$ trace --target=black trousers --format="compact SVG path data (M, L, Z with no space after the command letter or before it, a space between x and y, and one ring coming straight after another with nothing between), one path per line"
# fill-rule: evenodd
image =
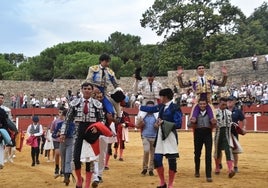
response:
M212 130L209 128L196 128L194 131L194 152L195 156L194 157L195 165L195 169L196 173L199 173L200 167L200 158L202 150L203 145L205 145L205 167L206 177L209 178L211 177L212 165L212 161L211 157L212 153Z
M90 131L86 132L86 129L93 123L84 122L80 122L82 123L79 123L77 131L77 136L75 140L73 156L73 158L76 171L77 169L81 169L81 161L80 161L82 146L84 138L85 139L90 143L91 143L95 142L98 138L100 134L99 132L95 134L91 133ZM90 171L91 170L90 163L86 162L86 171Z
M39 137L37 138L38 146L36 147L31 147L31 153L32 163L34 163L34 164L38 162L39 160L40 146L41 138Z

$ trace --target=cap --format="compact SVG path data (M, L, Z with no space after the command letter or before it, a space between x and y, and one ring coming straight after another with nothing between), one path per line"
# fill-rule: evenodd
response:
M226 99L229 101L233 101L236 100L236 97L234 96L230 96Z
M33 122L39 122L39 117L37 116L33 116L32 119Z

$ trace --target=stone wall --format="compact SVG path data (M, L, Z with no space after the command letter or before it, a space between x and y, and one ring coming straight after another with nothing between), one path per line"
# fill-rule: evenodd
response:
M80 88L80 84L83 80L69 80L55 79L54 82L28 81L18 81L0 80L0 92L6 95L7 102L12 94L17 94L25 92L29 95L33 93L40 99L45 95L54 97L68 94L67 93L67 90L72 90L74 94ZM249 82L255 80L264 82L268 82L268 76L267 72L268 68L267 64L265 62L264 56L258 56L259 62L258 71L253 71L250 57L230 60L215 62L210 62L210 68L206 70L209 74L214 75L217 79L221 79L221 66L224 65L226 66L229 74L227 85L235 84L240 85L245 82ZM174 84L178 87L176 76L176 71L169 71L167 77L156 77L156 80L162 83L164 87L168 87L173 88ZM122 88L127 92L131 93L133 89L134 78L128 77L121 77L119 81ZM184 70L184 80L187 80L195 74L195 70Z
M268 69L268 65L265 61L265 58L263 54L262 56L258 56L258 70L254 71L252 67L251 57L242 58L222 61L215 62L211 62L210 64L210 68L206 70L207 74L213 75L216 79L220 80L222 78L221 73L221 68L222 66L226 66L228 73L227 87L233 84L238 85L240 85L244 83L249 83L253 81L255 81L268 82L268 75L267 73ZM168 74L168 82L170 87L175 84L178 85L176 77L176 71L169 71ZM196 74L196 70L184 70L183 80L189 80L189 78Z

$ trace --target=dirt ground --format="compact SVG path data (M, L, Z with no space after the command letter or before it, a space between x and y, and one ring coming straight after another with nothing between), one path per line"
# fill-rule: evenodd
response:
M225 187L230 188L235 187L258 188L268 187L268 165L267 161L268 151L267 142L268 144L268 134L262 133L249 133L246 135L240 137L240 142L244 150L244 153L240 154L239 167L239 171L231 180L227 176L227 166L223 164L223 168L221 174L216 176L213 172L213 183L207 183L206 181L204 169L204 152L202 153L201 174L201 178L194 178L194 172L193 149L193 138L191 132L179 132L179 144L180 158L178 161L178 172L176 175L174 187L181 187L185 188L189 187L193 188L210 187ZM54 163L52 162L48 163L46 158L40 156L41 164L31 168L30 150L30 146L24 145L22 152L16 152L16 157L13 163L6 163L4 169L0 170L0 188L60 188L67 187L62 183L63 178L54 179L53 175L54 171ZM139 132L130 132L130 141L126 144L126 148L124 152L124 161L121 161L111 158L110 163L110 169L105 171L103 176L104 182L98 186L101 188L122 188L127 187L152 188L157 186L159 182L156 173L154 177L148 176L140 176L143 150ZM71 182L68 187L75 187L75 183ZM167 177L167 165L165 162L165 171ZM213 171L215 167L213 160Z

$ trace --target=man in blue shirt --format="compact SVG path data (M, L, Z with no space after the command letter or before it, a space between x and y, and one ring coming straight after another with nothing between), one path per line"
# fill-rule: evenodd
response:
M143 158L143 169L141 173L142 175L146 175L146 174L149 169L149 175L152 176L154 175L153 171L154 167L154 151L155 153L154 144L157 132L157 130L154 125L156 122L158 117L158 113L150 113L148 112L143 119L140 117L138 117L139 120L136 126L136 127L141 129L141 135L143 146L144 151ZM149 101L145 104L148 106L153 106L154 104L154 102L153 101ZM150 161L149 159L150 157Z
M228 98L227 105L228 111L229 109L232 113L232 121L237 124L239 124L239 122L242 122L242 129L244 133L242 134L246 134L246 126L247 122L243 113L240 109L236 107L236 101L237 101L236 97L232 96L229 96ZM238 170L238 154L236 153L234 153L234 170L237 174ZM235 131L235 126L232 126L231 129L232 134L238 139L238 134L236 130Z

